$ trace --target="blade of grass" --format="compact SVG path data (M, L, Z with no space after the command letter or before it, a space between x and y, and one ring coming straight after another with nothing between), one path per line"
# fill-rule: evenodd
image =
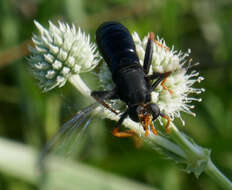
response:
M120 177L114 175L82 164L65 160L55 157L50 157L47 164L48 166L49 176L45 189L68 189L72 190L81 189L89 190L88 189L100 190L104 189L111 190L127 190L131 189L136 190L153 190L155 189L136 182ZM27 146L19 143L13 142L3 138L0 138L0 171L9 175L26 181L29 183L37 185L39 178L39 173L37 165L36 166L38 152Z

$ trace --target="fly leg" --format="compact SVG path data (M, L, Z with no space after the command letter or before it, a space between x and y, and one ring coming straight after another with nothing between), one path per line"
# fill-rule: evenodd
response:
M149 80L151 80L158 79L152 84L151 89L152 92L161 82L161 85L164 89L169 91L170 94L173 94L173 91L165 86L165 81L166 83L167 77L172 73L170 72L160 73L156 72L151 75L147 76L148 81Z
M151 32L149 34L148 42L147 42L145 54L143 67L145 75L146 73L146 76L149 72L151 65L152 60L153 48L154 34L155 33Z
M172 73L170 72L160 73L156 72L151 75L147 75L149 72L151 65L152 61L153 47L153 42L157 43L155 44L163 45L158 42L159 41L154 40L154 33L152 32L150 32L146 48L144 60L143 69L146 76L147 74L146 78L150 81L156 79L158 80L153 84L152 83L151 91L153 91L161 82L162 87L166 90L168 90L171 95L173 92L173 91L169 89L165 86L165 81L166 83L167 77Z
M156 40L154 40L154 43L158 46L163 48L167 51L170 51L170 48L169 48L158 41Z
M161 85L164 89L169 91L170 94L173 94L173 91L165 86L165 83L167 79L167 77L165 77L161 83Z
M149 127L150 125L150 130L151 128L153 134L155 135L159 134L158 133L153 124L151 115L147 115L141 114L139 116L140 123L141 123L143 127L145 132L145 134L146 138L149 134Z
M123 113L116 125L113 130L112 133L115 137L123 138L130 137L135 135L135 132L133 130L129 130L121 132L119 132L119 128L124 120L128 115L128 109L127 111Z
M111 91L93 91L91 94L91 95L95 100L106 108L113 112L113 113L118 114L118 112L117 112L106 103L105 104L104 100L115 99L117 98L116 90L115 89Z
M160 116L167 120L167 125L166 123L165 129L166 133L169 133L170 132L168 127L169 127L170 122L170 118L166 115L162 113L160 113Z
M153 124L152 120L150 118L149 123L149 124L154 135L157 135L158 134L157 130L156 130L154 125Z
M144 61L143 65L144 73L147 75L149 72L151 65L152 61L153 49L154 44L152 43L154 43L159 46L169 51L169 48L163 45L158 41L154 39L154 34L155 33L151 32L150 31L149 36L146 47Z

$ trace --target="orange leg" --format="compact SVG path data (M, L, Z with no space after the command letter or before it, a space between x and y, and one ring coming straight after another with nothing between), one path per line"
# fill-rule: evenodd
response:
M119 132L118 129L120 128L116 127L115 127L112 132L112 134L116 137L121 138L125 138L132 137L135 143L135 147L138 148L140 148L142 145L143 144L141 140L133 130L129 130L124 132Z
M169 51L170 49L166 46L163 45L158 41L154 39L155 37L154 38L155 34L153 32L149 32L149 40L154 41L155 44Z
M165 129L166 133L170 133L170 131L168 127L169 127L170 122L170 118L166 115L160 115L164 118L167 119L167 123L165 127Z
M150 126L151 129L153 134L155 135L159 134L158 133L154 126L152 122L152 116L150 115L145 115L141 114L140 116L139 114L139 119L141 124L143 124L141 125L143 126L145 133L146 138L149 134L149 130L148 126Z
M146 138L149 134L149 130L148 128L150 121L150 117L149 116L145 116L145 123L143 127L144 127L145 133Z
M154 41L154 34L155 33L151 32L149 34L149 40Z
M146 138L149 134L148 126L146 126L144 127L145 133Z
M117 127L115 127L112 132L112 133L115 137L124 138L130 137L136 135L134 131L133 130L129 130L124 132L119 132L118 130L120 129Z
M148 128L147 117L145 115L141 114L139 116L139 120L143 127L145 131L145 136L148 136L148 131L149 133Z
M154 135L157 135L158 133L153 124L151 119L150 118L149 124Z
M173 91L165 86L165 83L167 79L167 77L165 77L161 83L161 85L164 89L169 91L170 94L173 94Z
M154 40L154 43L159 46L163 48L168 51L170 51L170 47L169 49L167 46L165 46L158 41L156 40Z

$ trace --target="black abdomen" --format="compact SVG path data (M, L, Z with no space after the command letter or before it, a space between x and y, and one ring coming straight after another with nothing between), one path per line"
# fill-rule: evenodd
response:
M119 23L115 22L105 22L97 29L96 34L96 39L99 51L100 51L104 59L107 63L113 75L118 71L123 68L123 69L129 67L136 66L140 67L138 56L137 56L134 42L128 30L124 26Z

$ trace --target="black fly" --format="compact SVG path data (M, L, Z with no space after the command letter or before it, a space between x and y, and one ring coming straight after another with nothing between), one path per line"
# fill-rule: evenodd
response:
M161 112L157 104L151 103L151 92L161 83L164 89L168 90L172 93L164 84L171 72L160 73L158 72L148 75L151 65L153 49L153 42L160 44L154 40L154 34L150 33L147 43L143 67L140 65L134 42L127 28L125 28L122 24L115 22L105 22L96 30L96 39L98 48L109 68L112 74L112 78L116 87L109 91L94 91L90 94L99 103L108 109L117 114L104 100L119 99L126 103L127 107L126 111L121 116L112 132L115 137L129 137L134 135L134 131L119 131L119 128L125 118L129 116L133 121L141 123L145 131L145 136L148 136L149 130L149 125L154 135L158 133L157 132L152 122L160 116L167 119L166 131L167 131L170 120L168 116ZM90 121L93 111L99 106L96 102L76 114L73 118L64 124L58 132L45 147L40 156L40 161L41 167L45 158L48 153L58 141L61 143L66 144L67 140L76 135L75 132L85 129Z
M113 135L119 137L128 137L133 135L133 131L119 132L119 128L125 118L128 116L135 122L139 122L143 125L146 137L149 131L148 126L150 126L154 134L158 134L153 125L153 121L160 116L167 119L166 131L168 130L168 126L170 121L168 116L160 112L160 110L157 104L151 103L151 93L160 83L165 89L169 90L163 85L171 72L159 73L155 71L152 75L148 75L151 65L153 49L153 45L154 39L154 34L150 32L147 44L143 66L140 65L134 42L127 28L125 28L122 24L115 22L105 22L96 30L96 39L98 48L109 68L112 74L112 79L116 87L110 91L93 91L91 94L99 103L114 112L114 110L107 105L103 100L119 99L126 103L128 109L122 114L113 131ZM151 82L157 80L153 83Z

